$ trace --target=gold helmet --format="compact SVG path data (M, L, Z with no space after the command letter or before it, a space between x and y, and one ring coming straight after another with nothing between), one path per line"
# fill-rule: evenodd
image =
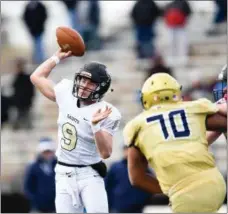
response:
M164 102L177 102L181 100L181 90L182 86L178 83L176 79L166 73L156 73L149 77L145 82L142 88L141 93L141 101L143 106L145 110L149 109L153 105Z

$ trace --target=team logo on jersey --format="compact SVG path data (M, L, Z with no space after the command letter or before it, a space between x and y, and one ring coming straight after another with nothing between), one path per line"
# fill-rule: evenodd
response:
M79 122L79 120L72 116L73 115L67 114L67 118L73 121L78 124Z

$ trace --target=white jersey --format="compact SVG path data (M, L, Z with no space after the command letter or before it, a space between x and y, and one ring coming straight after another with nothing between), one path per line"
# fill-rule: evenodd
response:
M106 131L112 135L118 129L121 116L120 112L113 106L105 101L101 101L90 105L79 108L77 106L77 98L73 96L72 92L73 88L73 81L64 79L54 87L56 99L59 108L58 125L58 148L56 152L59 161L69 164L86 165L93 164L99 162L101 158L95 144L94 134L92 133L91 124L91 119L93 114L99 109L104 109L107 105L112 108L112 112L107 118L100 122L101 129Z

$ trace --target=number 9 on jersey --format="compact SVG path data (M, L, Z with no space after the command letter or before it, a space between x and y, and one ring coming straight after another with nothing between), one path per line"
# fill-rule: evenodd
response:
M61 140L61 147L66 150L69 151L73 151L71 150L75 149L77 142L77 132L75 126L69 123L65 123L64 125L63 123L62 130L63 138Z

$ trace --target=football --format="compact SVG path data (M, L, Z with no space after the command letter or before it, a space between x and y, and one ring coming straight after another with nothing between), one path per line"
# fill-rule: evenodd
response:
M56 33L57 41L59 45L65 52L72 51L72 54L75 56L83 56L85 52L85 45L83 39L79 33L75 30L71 28L61 26L56 29Z

